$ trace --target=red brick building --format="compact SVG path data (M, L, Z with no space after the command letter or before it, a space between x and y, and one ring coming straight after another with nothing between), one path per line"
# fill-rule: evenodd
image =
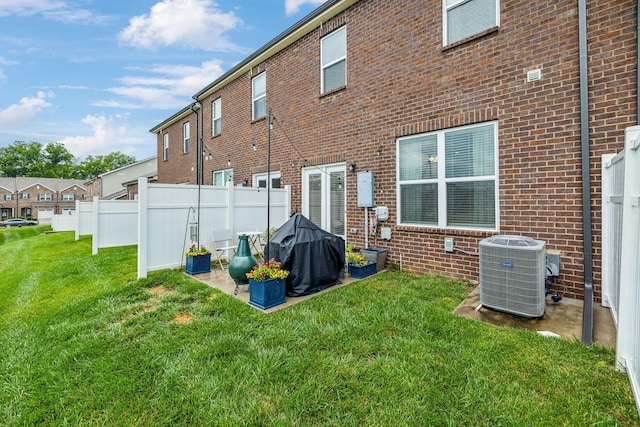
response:
M158 135L158 180L167 183L197 183L197 170L202 170L202 184L266 185L268 137L271 149L271 169L274 186L292 185L292 206L317 224L359 246L365 244L364 211L357 203L357 172L374 171L375 205L389 207L389 219L380 226L390 228L391 240L377 239L377 245L389 248L389 260L415 272L436 274L463 280L478 279L478 244L483 238L496 234L522 235L546 241L548 250L561 253L561 276L553 286L569 298L584 296L586 249L591 251L596 300L600 297L601 188L600 155L622 149L624 128L637 124L637 1L586 0L586 26L581 26L578 0L539 1L498 0L436 1L330 0L193 96L196 101L151 130ZM588 145L588 186L583 186L582 147ZM580 33L587 42L586 68L580 71ZM585 246L583 224L591 222L592 237ZM456 251L446 252L442 241L452 236ZM584 218L582 190L591 197L585 200L591 215ZM203 157L197 157L198 136L204 141ZM268 127L269 111L274 116Z
M17 217L38 219L42 223L48 223L54 214L62 214L67 211L75 210L76 200L87 200L87 189L82 180L50 178L42 178L20 177L14 178L0 177L0 215L2 219Z

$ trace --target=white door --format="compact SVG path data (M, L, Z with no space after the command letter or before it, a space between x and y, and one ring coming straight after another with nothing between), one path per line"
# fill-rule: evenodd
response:
M345 179L346 169L345 164L328 165L303 168L303 214L315 224L325 230L346 239L346 190Z

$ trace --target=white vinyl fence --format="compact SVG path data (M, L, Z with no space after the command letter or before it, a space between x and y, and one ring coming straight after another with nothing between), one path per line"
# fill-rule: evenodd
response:
M96 198L93 202L84 202L76 201L76 208L75 212L76 216L76 229L75 240L78 241L81 235L89 235L93 234L93 211Z
M77 220L75 212L70 211L63 214L53 215L51 219L51 227L54 232L73 231L76 229Z
M229 186L225 187L161 184L149 184L145 178L140 178L138 199L139 205L138 228L138 278L146 278L149 271L182 266L185 254L191 244L189 226L191 222L198 224L199 243L211 249L211 232L223 229L229 229L235 234L250 231L264 231L267 227L267 206L270 206L269 227L279 227L288 220L291 211L290 188L270 190L270 204L267 199L268 192L265 188Z
M640 126L635 126L625 130L625 147L623 152L613 156L603 157L603 241L602 256L603 278L603 301L610 305L616 321L617 335L616 357L618 369L627 372L633 389L638 408L640 412L640 255Z

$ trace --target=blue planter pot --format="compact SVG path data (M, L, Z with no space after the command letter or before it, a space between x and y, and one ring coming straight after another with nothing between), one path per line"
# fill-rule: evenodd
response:
M367 277L376 273L376 262L361 266L352 265L352 264L348 265L348 270L351 277L358 278L362 278Z
M211 266L211 253L206 254L194 256L186 256L186 267L185 271L189 274L198 274L203 273L210 272Z
M252 279L249 279L249 292L250 294L249 303L254 306L264 310L275 306L284 303L285 301L286 279L271 279L261 282L257 282Z

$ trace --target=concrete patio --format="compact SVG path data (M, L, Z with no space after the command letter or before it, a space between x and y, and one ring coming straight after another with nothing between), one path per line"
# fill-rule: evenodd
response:
M483 307L479 310L476 309L480 304L480 292L477 285L466 299L454 310L455 314L496 325L526 329L543 333L548 332L559 335L563 338L581 341L582 335L583 301L565 297L556 304L548 297L546 301L546 309L544 315L539 318L527 318L501 312ZM593 324L594 328L593 342L608 348L615 348L616 342L616 331L610 310L594 302Z

